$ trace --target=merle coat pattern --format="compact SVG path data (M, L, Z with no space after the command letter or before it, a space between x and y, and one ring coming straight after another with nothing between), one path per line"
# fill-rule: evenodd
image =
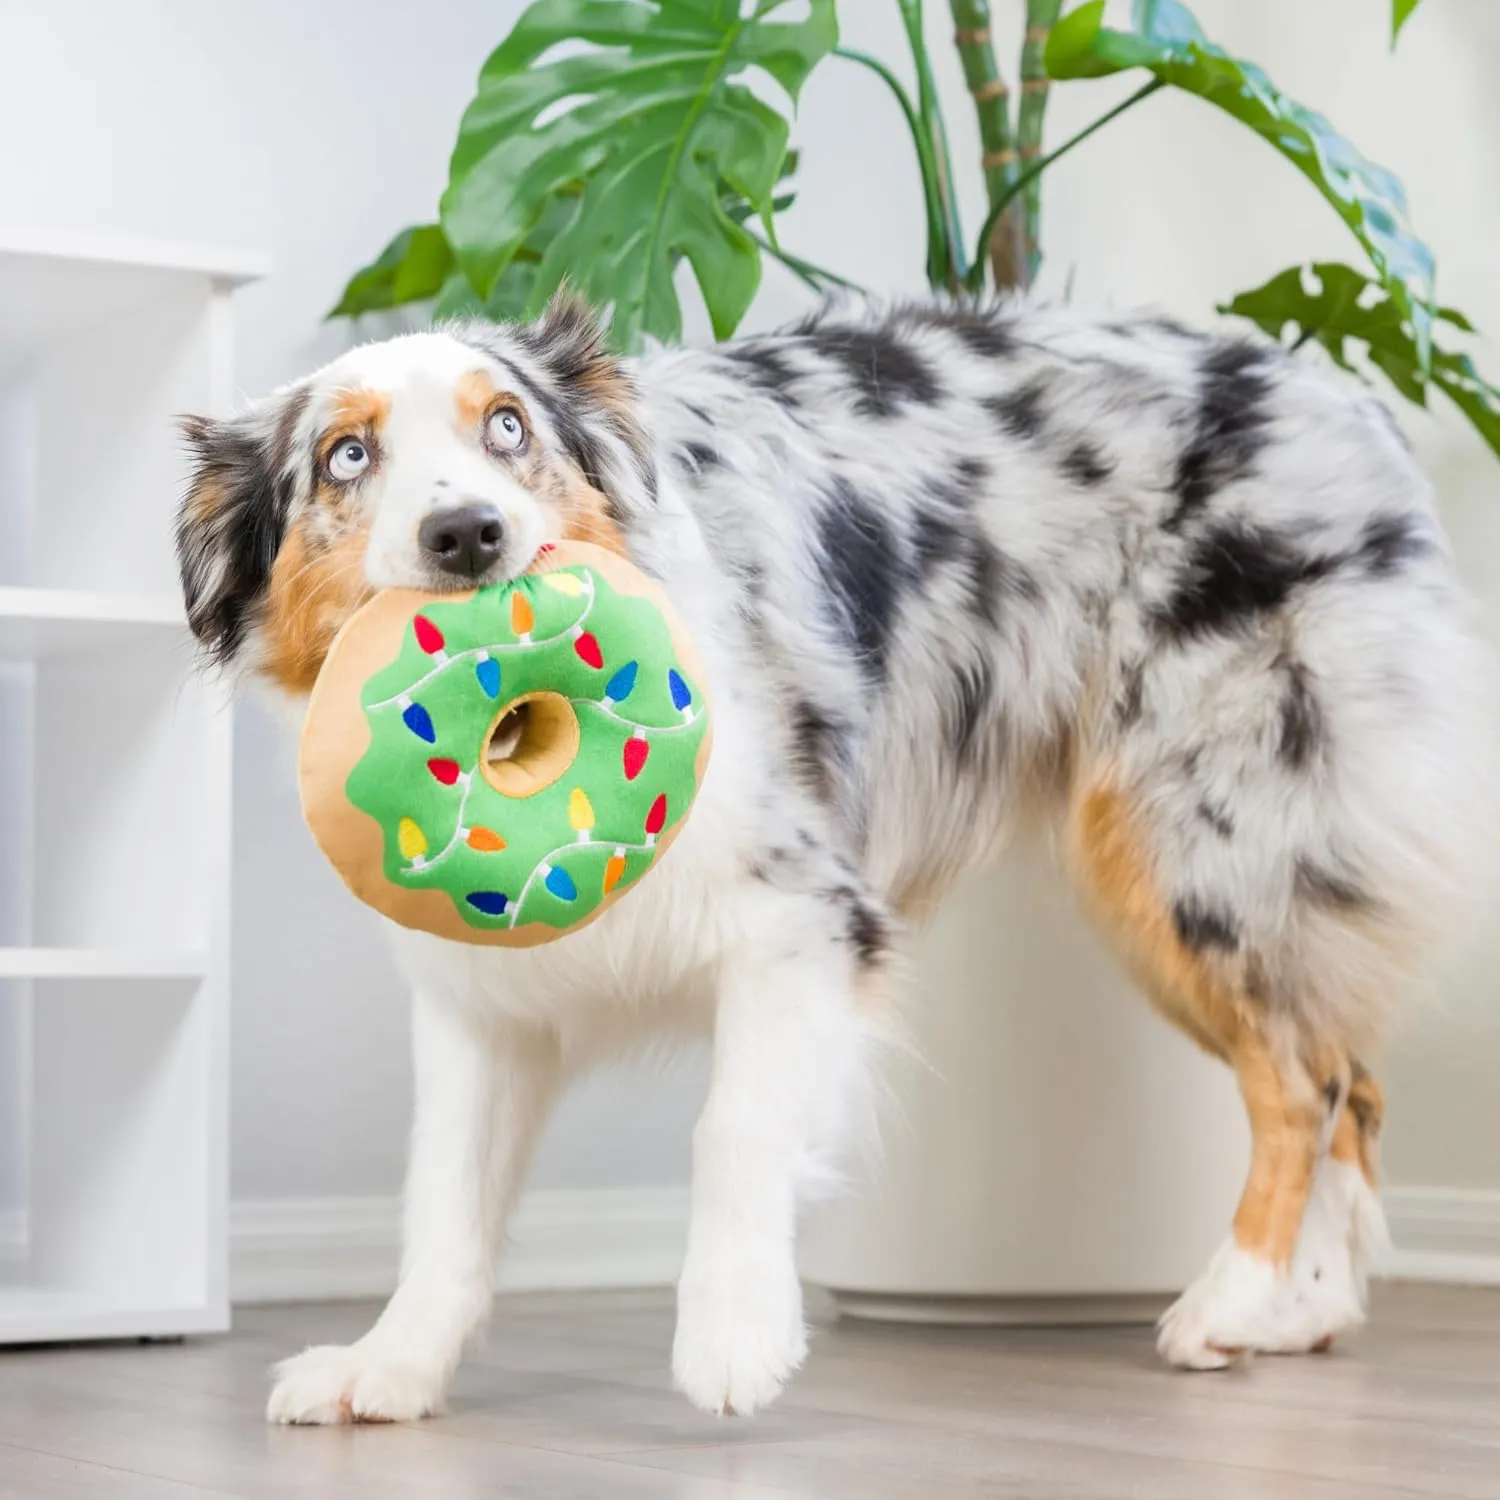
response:
M1365 1268L1382 1232L1374 1193L1380 1093L1362 1062L1425 946L1453 913L1470 867L1486 782L1486 673L1424 479L1384 408L1271 348L1204 335L1162 319L1026 307L832 307L781 333L616 364L582 311L564 303L530 327L463 325L365 347L230 422L193 425L198 471L179 534L190 620L212 654L304 693L333 629L373 586L446 584L417 540L418 523L460 490L500 511L507 542L483 578L519 573L548 536L579 535L617 546L663 583L697 638L716 692L716 751L693 821L643 889L566 943L523 952L470 949L396 930L396 952L415 990L417 1101L402 1285L370 1335L349 1348L313 1349L284 1365L269 1413L288 1422L419 1416L435 1408L489 1299L490 1260L537 1129L560 1082L648 1034L712 1030L714 1079L694 1140L693 1204L673 1364L678 1385L705 1410L747 1413L774 1396L806 1351L791 1245L797 1208L868 1124L873 1053L898 1027L891 978L904 935L959 874L984 862L1026 814L1050 820L1082 893L1159 1009L1238 1072L1256 1145L1234 1232L1162 1323L1161 1351L1177 1365L1214 1368L1251 1351L1318 1348L1363 1317ZM485 446L500 410L524 417L524 450ZM331 449L366 460L352 481L329 473ZM495 395L472 423L472 381Z

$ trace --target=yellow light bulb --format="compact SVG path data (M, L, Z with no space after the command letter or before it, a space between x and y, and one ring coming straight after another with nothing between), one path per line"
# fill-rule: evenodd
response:
M570 822L574 829L581 833L585 833L592 829L595 821L594 811L587 796L581 787L575 787L570 795L568 809Z
M578 576L568 573L550 573L543 575L542 581L555 591L568 597L577 597L583 594L583 585Z
M398 824L398 846L403 857L412 861L424 854L428 847L427 840L418 825L410 817L403 817Z

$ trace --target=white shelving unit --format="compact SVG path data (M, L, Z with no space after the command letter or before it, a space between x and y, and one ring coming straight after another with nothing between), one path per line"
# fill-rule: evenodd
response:
M176 1335L228 1327L226 1262L228 975L231 723L220 689L196 676L175 574L170 525L184 477L177 414L226 410L232 401L230 292L266 270L255 258L187 247L97 242L0 228L0 1224L0 1344L61 1339Z

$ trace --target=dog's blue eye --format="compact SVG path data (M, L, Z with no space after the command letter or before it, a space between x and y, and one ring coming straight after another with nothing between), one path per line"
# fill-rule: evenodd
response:
M505 407L491 414L486 423L485 438L492 450L504 453L518 452L526 441L526 432L519 415L513 408Z
M354 439L346 439L337 445L330 456L328 463L329 474L337 482L348 482L360 476L369 467L370 459L369 451L363 443Z

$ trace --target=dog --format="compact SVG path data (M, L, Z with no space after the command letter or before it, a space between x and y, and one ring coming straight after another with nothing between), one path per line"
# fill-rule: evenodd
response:
M705 1412L751 1414L777 1395L808 1349L793 1243L799 1205L837 1179L841 1159L872 1127L880 1051L900 1035L897 966L912 924L1031 815L1051 826L1081 894L1160 1013L1235 1071L1253 1130L1252 1166L1228 1238L1159 1325L1160 1353L1181 1368L1218 1368L1254 1351L1316 1351L1364 1318L1366 1272L1383 1230L1376 1190L1382 1093L1367 1067L1396 999L1470 887L1489 765L1487 659L1418 466L1384 407L1278 349L1191 330L1167 319L1015 304L829 305L783 333L616 360L588 309L563 299L529 325L461 323L358 348L237 416L184 424L195 465L176 531L188 619L209 660L305 698L336 630L375 589L464 589L520 574L548 540L582 538L625 554L662 584L697 640L716 699L716 748L694 815L658 873L584 932L526 951L465 946L393 927L395 955L412 990L416 1097L399 1286L370 1332L349 1347L312 1347L279 1366L267 1416L292 1424L414 1419L438 1410L467 1340L487 1318L501 1230L548 1108L565 1081L651 1036L711 1034L712 1081L693 1135L691 1212L671 1362L677 1387Z

